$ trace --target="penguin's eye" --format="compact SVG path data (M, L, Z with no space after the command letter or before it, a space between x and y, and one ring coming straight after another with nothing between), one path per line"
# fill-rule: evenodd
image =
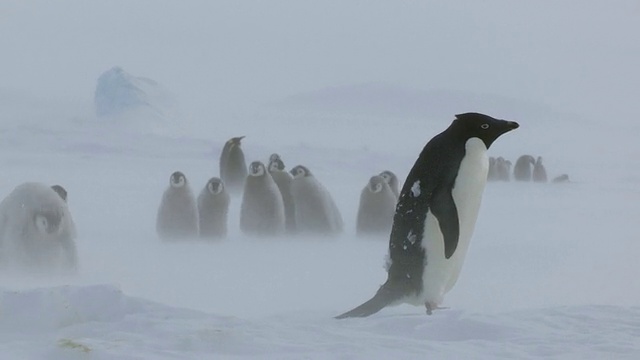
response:
M485 130L489 128L489 124L485 123L480 126L480 128Z

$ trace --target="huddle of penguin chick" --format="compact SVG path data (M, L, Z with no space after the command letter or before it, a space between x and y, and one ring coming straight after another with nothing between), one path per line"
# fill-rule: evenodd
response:
M398 178L393 172L386 170L379 174L372 176L362 190L360 197L356 225L356 234L359 236L368 236L377 235L388 236L393 223L393 217L395 213L399 192Z
M548 179L546 169L542 162L542 156L535 158L531 155L525 154L518 158L513 169L513 177L516 181L527 182L547 183ZM512 162L501 157L490 157L489 162L488 181L505 181L507 182L511 180L511 175L510 177ZM552 183L560 183L569 181L568 175L563 174L552 179Z
M78 262L75 240L76 236L76 228L67 204L67 192L65 188L59 185L49 186L45 184L34 182L27 182L18 186L0 202L0 268L46 274L63 273L72 273L77 270Z
M241 144L242 137L233 137L225 143L220 158L220 177L214 177L209 180L196 200L186 177L182 172L176 171L170 177L169 186L164 192L157 216L156 229L160 238L164 240L172 240L197 237L210 239L227 237L228 214L231 195L241 195L240 222L240 230L247 235L265 237L295 234L328 235L340 233L343 229L343 221L339 210L329 192L313 175L309 169L302 165L295 166L290 172L286 172L284 163L278 154L272 154L267 165L260 161L254 161L247 168Z
M275 153L270 156L267 165L260 161L253 161L247 168L244 153L241 147L243 136L232 138L226 142L220 157L220 173L223 182L233 189L235 194L242 194L240 217L240 230L247 235L256 236L275 236L296 234L327 235L339 233L343 230L342 216L328 190L316 179L308 168L302 165L296 166L287 172L281 157Z
M308 168L302 165L297 165L287 172L284 163L279 155L275 153L270 156L268 167L259 161L252 162L249 167L249 173L245 182L242 197L240 217L240 228L243 233L253 236L277 236L286 234L327 235L340 233L343 229L343 220L340 212L328 190L316 179Z
M168 187L164 192L158 210L156 224L156 230L160 239L167 241L183 239L190 239L199 237L205 239L214 239L226 237L227 231L227 225L230 196L222 180L217 177L210 178L196 199L185 174L176 170L170 177Z

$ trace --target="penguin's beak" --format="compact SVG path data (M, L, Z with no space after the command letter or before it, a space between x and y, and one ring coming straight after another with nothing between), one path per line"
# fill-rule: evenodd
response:
M510 130L517 129L519 126L520 125L516 122L512 121L507 121L507 126L509 129Z

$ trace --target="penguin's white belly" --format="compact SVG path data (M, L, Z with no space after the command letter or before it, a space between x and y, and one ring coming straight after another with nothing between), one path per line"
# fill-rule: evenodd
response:
M437 305L441 303L445 294L453 287L457 280L465 258L476 222L487 177L489 163L486 154L487 148L479 138L473 138L466 141L466 153L461 163L452 194L457 209L459 221L459 238L455 252L448 260L445 256L444 241L437 218L429 211L426 218L422 242L426 255L426 265L423 272L423 290L417 305L427 302L433 305Z

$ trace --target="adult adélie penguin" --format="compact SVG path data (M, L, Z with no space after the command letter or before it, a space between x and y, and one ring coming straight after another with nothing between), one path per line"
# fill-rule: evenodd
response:
M474 228L487 178L488 166L487 150L496 139L503 134L520 126L516 122L501 120L479 113L465 113L458 115L447 129L430 140L426 145L409 173L401 191L394 217L389 246L388 279L371 299L352 310L338 316L338 319L353 317L365 317L375 313L387 306L406 303L425 307L428 315L442 303L444 295L453 287L458 278Z

